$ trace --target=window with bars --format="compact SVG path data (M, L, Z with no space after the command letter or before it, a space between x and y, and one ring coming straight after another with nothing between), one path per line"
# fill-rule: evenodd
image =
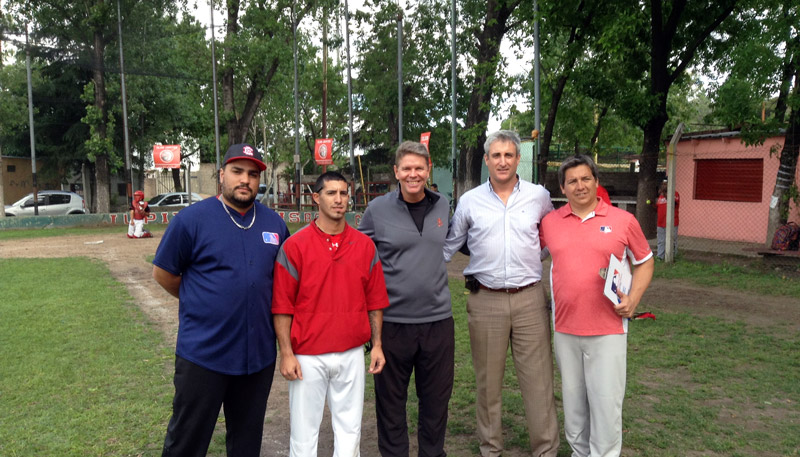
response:
M761 202L763 191L763 159L701 159L695 161L694 200L709 200L743 202Z

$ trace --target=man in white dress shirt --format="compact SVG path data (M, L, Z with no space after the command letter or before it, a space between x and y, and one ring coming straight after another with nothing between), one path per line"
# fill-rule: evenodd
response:
M503 451L501 394L507 351L510 344L525 409L533 456L556 456L559 440L553 388L553 369L549 313L541 280L542 272L538 227L543 217L553 209L548 190L543 187L520 179L516 172L520 159L520 138L515 132L502 130L489 135L484 145L484 159L489 171L489 181L465 193L458 202L444 250L446 262L466 243L470 253L470 261L464 272L470 292L467 302L471 348L477 388L477 431L480 441L480 450L483 457L499 457Z

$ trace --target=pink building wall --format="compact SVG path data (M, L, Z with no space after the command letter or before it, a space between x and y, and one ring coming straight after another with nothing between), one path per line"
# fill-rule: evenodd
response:
M721 138L717 137L680 140L676 147L676 189L681 197L679 213L679 236L686 236L720 240L764 243L767 238L767 227L769 207L779 165L778 153L783 145L784 137L771 137L761 146L748 147L736 136ZM695 169L695 159L751 159L763 158L763 181L761 202L737 202L694 199ZM797 208L791 207L790 220L800 220ZM800 168L796 173L796 183L800 178ZM777 152L770 155L770 149Z

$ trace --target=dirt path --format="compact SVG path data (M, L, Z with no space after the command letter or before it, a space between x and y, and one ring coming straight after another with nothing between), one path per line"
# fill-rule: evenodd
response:
M160 235L150 239L130 240L121 232L117 235L88 235L16 240L0 242L0 257L68 257L85 256L103 261L117 280L124 284L143 311L165 336L168 344L174 346L178 324L177 314L178 302L152 280L152 267L146 258L154 253L160 240ZM768 297L711 287L699 287L684 281L673 281L654 280L642 301L660 309L694 313L698 315L712 315L729 320L741 320L753 325L770 325L779 321L787 322L800 332L800 317L795 299L780 297ZM277 372L268 406L262 457L288 456L289 423L287 384ZM362 431L362 455L369 457L378 456L375 424L374 402L368 399L364 408L364 427ZM448 436L447 447L450 455L463 456L471 454L471 437ZM331 455L333 439L327 411L321 430L319 456ZM462 278L461 273L468 259L459 254L449 266L451 277ZM511 449L504 454L508 457L518 457L526 454L517 449ZM412 455L416 455L415 437L411 437Z

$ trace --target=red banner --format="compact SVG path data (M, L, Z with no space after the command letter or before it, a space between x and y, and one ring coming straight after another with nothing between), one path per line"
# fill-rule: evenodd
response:
M420 137L420 141L419 142L425 146L428 150L429 152L429 144L431 133L432 132L423 132Z
M181 154L180 155L181 145L154 145L153 150L153 159L155 168L180 168Z
M315 160L318 165L330 165L333 163L332 158L332 147L333 139L315 139L315 146L314 150Z
M424 145L430 154L429 148L429 144L431 133L432 132L422 132L420 138L420 143ZM432 161L429 155L429 166L432 167Z

